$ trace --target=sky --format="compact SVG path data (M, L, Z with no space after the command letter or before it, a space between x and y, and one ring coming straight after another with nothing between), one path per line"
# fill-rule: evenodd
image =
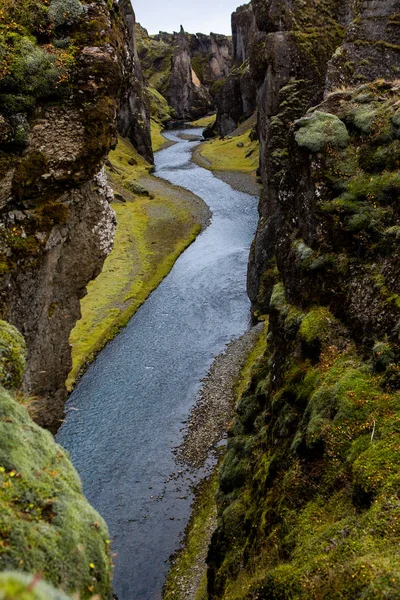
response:
M152 34L158 33L160 30L169 32L178 31L181 24L188 33L202 33L207 34L211 32L231 35L231 14L237 7L246 2L246 0L131 0L136 14L137 21Z

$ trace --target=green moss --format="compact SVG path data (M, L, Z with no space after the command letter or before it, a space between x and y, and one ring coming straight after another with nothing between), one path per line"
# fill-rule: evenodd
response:
M274 285L271 297L270 304L270 310L287 316L289 310L289 306L286 300L284 285L280 282Z
M63 592L59 591L32 575L25 574L20 572L9 571L0 573L0 600L71 600Z
M22 385L22 381L25 368L26 358L26 348L24 339L18 330L5 321L0 321L0 384L7 389L16 390Z
M44 580L69 593L79 593L82 600L98 593L106 600L111 594L111 561L107 528L101 518L89 505L83 495L79 478L63 449L55 443L51 434L40 428L32 422L26 409L15 401L4 388L0 387L0 508L0 571L17 569L29 573L41 573ZM25 346L22 336L7 323L0 322L0 345L1 383L12 389L16 388L21 382L25 358ZM64 598L62 592L58 594L37 581L27 589L28 576L17 576L9 574L0 576L0 597L27 600L54 598Z
M314 111L311 115L299 120L296 122L297 130L295 134L295 138L297 143L300 147L305 148L312 152L320 152L328 146L336 148L345 148L349 142L349 135L345 125L338 117L329 113L325 113L318 111Z
M336 324L336 320L329 310L325 307L315 307L309 311L302 321L299 332L302 339L307 343L311 343L317 340L324 340L332 327Z

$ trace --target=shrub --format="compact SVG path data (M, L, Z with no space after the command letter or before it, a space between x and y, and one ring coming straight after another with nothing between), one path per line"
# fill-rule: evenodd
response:
M48 14L51 21L57 27L61 27L67 25L71 25L79 20L83 14L85 10L83 6L79 0L52 0L49 7Z

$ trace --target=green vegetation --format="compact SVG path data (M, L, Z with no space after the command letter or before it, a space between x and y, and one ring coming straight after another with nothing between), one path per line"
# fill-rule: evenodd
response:
M349 135L345 125L339 118L332 114L315 111L309 116L302 118L296 122L298 129L295 135L296 141L300 147L306 148L312 152L320 152L329 145L335 148L345 148L349 142Z
M250 130L245 133L235 137L208 141L201 144L195 154L206 160L201 164L211 170L230 171L235 171L249 173L254 172L258 169L259 162L258 141L251 141L249 136Z
M72 600L65 594L40 580L40 577L36 578L32 575L11 571L0 573L0 600Z
M111 597L111 559L107 528L100 516L92 509L83 495L80 480L64 450L54 442L53 436L33 423L24 407L17 403L12 394L0 386L0 571L16 570L28 573L42 573L42 579L69 594L78 594L82 600L88 599L97 594L106 600ZM25 346L19 333L8 324L2 322L0 330L0 347L2 351L2 382L13 388L20 382L22 365L25 359ZM26 586L27 578L4 573L0 578L0 598L24 600L64 599L63 594L52 592L41 584ZM9 343L10 347L7 356L3 351Z
M209 543L217 521L216 494L218 490L218 472L221 465L221 459L210 477L201 483L195 494L195 500L190 521L185 532L184 548L178 553L168 574L163 597L167 600L180 600L186 597L186 591L189 585L195 587L195 600L207 600L207 578L205 564ZM235 383L235 394L238 401L249 385L263 355L266 349L266 337L268 321L260 333ZM202 578L198 580L198 571L203 569Z
M196 568L203 567L212 532L216 524L217 511L215 497L218 487L218 467L210 478L203 481L196 493L196 497L184 542L184 548L178 555L168 575L163 594L164 600L179 600L184 597L181 590L192 583ZM196 591L195 600L202 600L206 598L207 579L205 570L199 586ZM203 564L198 564L200 559Z
M151 167L134 149L128 141L120 139L117 149L109 155L115 172L111 174L114 186L127 202L115 202L113 206L116 212L118 222L114 248L104 265L103 270L97 279L89 284L88 293L81 302L82 317L71 334L73 367L66 385L71 388L82 369L129 320L136 311L169 272L176 260L188 245L193 242L200 230L200 226L195 217L189 200L184 199L173 187L158 181L155 193L135 194L130 190L154 186L154 181L149 174Z
M205 128L214 124L216 120L216 115L211 115L209 116L203 117L197 120L190 123L190 126L198 128L204 127Z
M22 384L26 361L26 352L25 341L22 335L13 327L8 323L4 321L0 321L0 385L9 390L17 390Z
M381 384L383 375L357 355L354 346L343 344L345 333L343 327L331 327L332 318L326 307L316 307L300 318L291 358L285 366L281 385L274 390L268 382L268 372L273 356L273 348L269 349L253 375L251 386L243 393L220 475L218 535L226 549L217 577L217 589L223 585L224 597L235 599L266 597L275 600L283 598L396 598L400 574L396 552L400 521L396 492L400 481L399 441L398 432L400 393L387 393ZM376 344L374 355L384 356L380 369L387 369L394 356L386 345ZM308 348L302 346L302 340L312 343L317 339L321 342L317 353L310 362ZM285 305L284 315L299 309Z

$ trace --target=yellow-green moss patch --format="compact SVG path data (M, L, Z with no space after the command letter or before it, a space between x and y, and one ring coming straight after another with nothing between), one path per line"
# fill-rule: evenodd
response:
M201 144L197 152L208 164L201 164L213 171L233 171L249 173L256 171L259 165L259 159L258 142L249 140L249 131L239 136L220 140L215 139Z
M193 121L189 124L193 127L199 127L199 128L203 127L205 128L214 124L216 120L216 115L208 115L210 116L203 117L195 121Z

